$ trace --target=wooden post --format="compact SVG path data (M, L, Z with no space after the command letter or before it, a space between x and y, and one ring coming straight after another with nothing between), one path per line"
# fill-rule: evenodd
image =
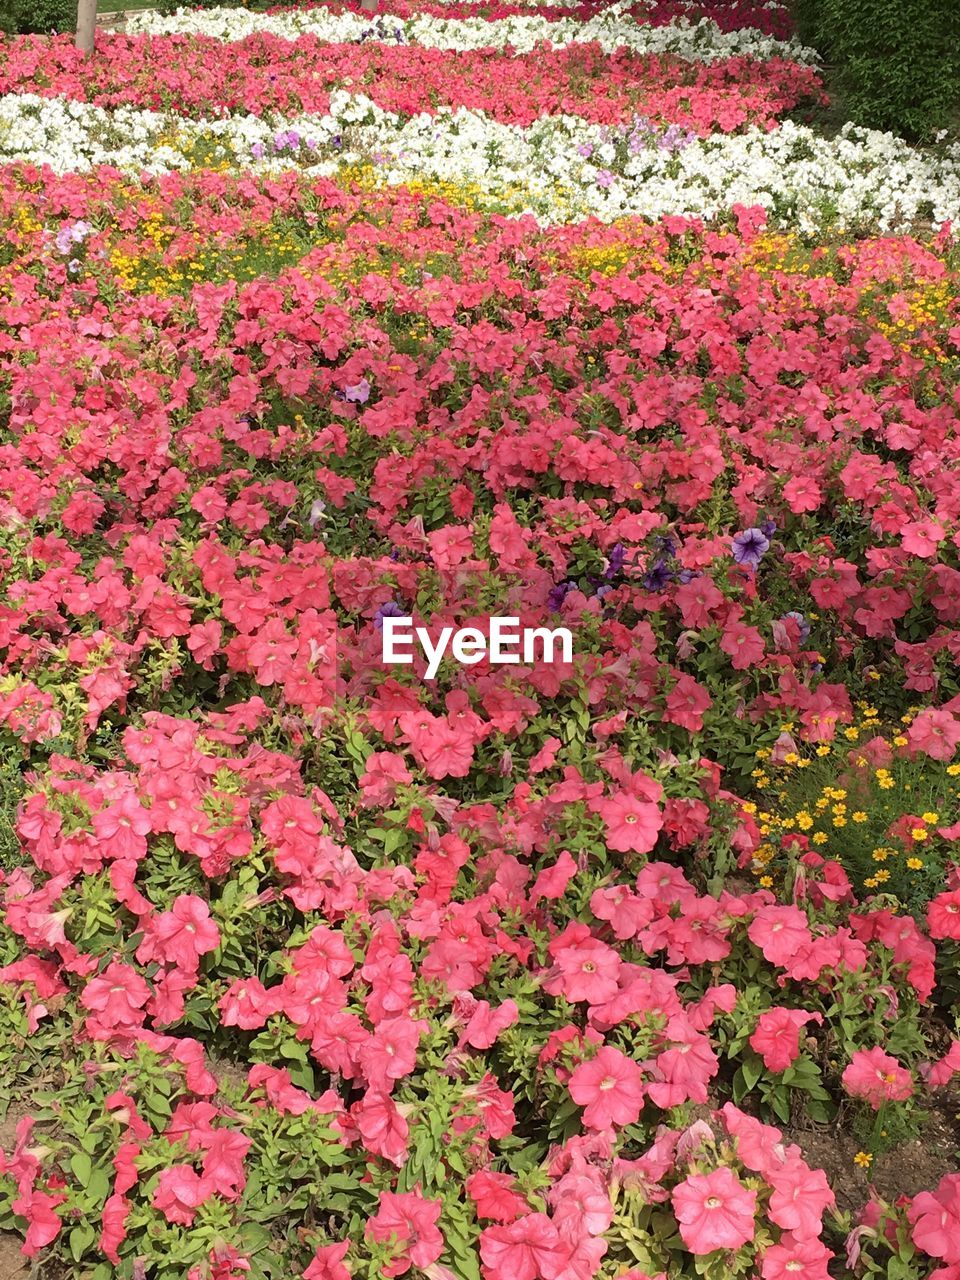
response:
M97 0L78 0L76 35L76 44L77 48L89 54L93 52L95 36L97 5Z

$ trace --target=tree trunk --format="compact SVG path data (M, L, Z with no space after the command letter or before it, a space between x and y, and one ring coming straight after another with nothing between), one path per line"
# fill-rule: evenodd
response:
M87 53L93 53L96 22L97 0L78 0L76 35L76 46Z

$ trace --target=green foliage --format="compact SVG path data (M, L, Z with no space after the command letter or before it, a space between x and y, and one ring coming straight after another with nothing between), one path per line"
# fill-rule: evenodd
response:
M76 0L0 0L0 4L6 2L16 15L16 28L21 33L31 33L48 34L52 32L74 32L76 28L77 7Z
M923 0L798 0L794 10L801 38L816 45L836 65L838 83L849 117L859 124L922 139L949 125L951 114L960 104L960 0L944 0L936 5Z

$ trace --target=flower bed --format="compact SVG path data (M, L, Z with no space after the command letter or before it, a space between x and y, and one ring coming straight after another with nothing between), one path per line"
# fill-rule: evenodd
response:
M373 78L375 101L336 90L349 63L344 46L277 34L228 40L228 16L211 13L206 36L108 37L101 58L83 66L62 42L4 45L9 92L0 105L0 187L0 376L5 416L0 448L0 867L0 1091L17 1099L0 1159L0 1221L52 1275L88 1280L375 1280L646 1280L960 1276L956 1005L960 998L960 688L960 448L960 249L948 226L888 233L927 215L939 225L959 202L956 149L937 158L867 133L829 142L789 122L727 136L714 112L690 140L666 78L742 87L741 112L759 84L790 97L777 68L817 81L801 63L661 59L581 45L463 56L369 40L349 53ZM571 631L572 658L551 664L383 665L384 619L408 615L433 635L495 616ZM541 100L531 70L562 97L576 66L608 74L592 112L662 103L661 119L614 128L573 113L510 126L495 86L511 84L513 119ZM486 109L404 116L430 87L461 103L453 65L473 67ZM177 110L143 111L146 80L164 65ZM244 115L215 86L224 68L249 75ZM253 61L267 52L281 70L272 85ZM749 188L764 168L769 215Z

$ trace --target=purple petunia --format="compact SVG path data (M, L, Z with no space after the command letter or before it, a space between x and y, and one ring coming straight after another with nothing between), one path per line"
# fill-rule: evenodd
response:
M760 528L750 528L736 535L732 543L732 552L734 560L739 564L744 565L754 570L758 567L763 556L770 546L770 542Z

